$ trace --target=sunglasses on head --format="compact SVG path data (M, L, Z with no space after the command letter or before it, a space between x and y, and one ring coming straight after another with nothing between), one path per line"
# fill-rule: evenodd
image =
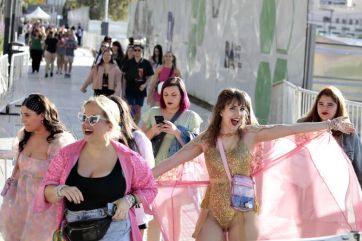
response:
M101 120L107 121L108 120L102 117L100 116L102 115L92 115L88 116L82 113L78 113L78 118L81 123L83 123L87 121L89 124L89 125L93 126L99 122Z

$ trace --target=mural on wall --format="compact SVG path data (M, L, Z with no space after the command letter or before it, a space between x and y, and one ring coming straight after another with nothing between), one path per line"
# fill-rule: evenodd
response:
M189 47L188 51L189 55L189 60L192 66L193 62L194 63L197 52L197 50L198 46L202 43L204 36L205 27L206 21L206 0L192 0L192 25L190 29L189 38Z
M225 51L224 66L225 68L236 69L241 69L242 67L241 56L241 52L242 46L230 41L225 41Z
M219 14L220 4L221 4L221 0L212 0L212 16L213 18L217 18Z
M275 83L283 80L287 80L296 85L301 85L303 81L305 52L307 9L307 1L287 0L257 0L253 1L243 0L213 0L209 1L203 0L178 1L176 5L174 1L163 0L136 1L134 9L138 3L147 4L147 8L139 8L139 10L148 12L138 15L151 14L153 19L148 19L146 25L154 25L152 34L144 32L145 37L153 44L160 44L165 47L172 45L172 49L177 57L179 67L185 80L189 93L211 104L215 103L216 97L220 90L226 87L234 87L247 91L253 100L257 116L261 123L266 123L270 112L271 92ZM129 27L134 30L133 24L131 20ZM208 91L205 91L204 87L208 85Z
M167 31L167 35L168 45L167 50L173 51L172 50L173 33L174 26L175 20L175 19L171 11L169 11L168 14L168 18Z
M262 10L260 16L260 52L269 60L260 62L258 69L255 92L255 113L261 123L264 124L268 123L270 109L272 101L271 99L272 87L277 82L288 79L288 62L287 60L291 43L294 26L295 10L295 0L280 0L277 2L274 0L263 0L262 5ZM273 77L271 71L271 64L274 68L274 72ZM299 66L294 66L295 68Z

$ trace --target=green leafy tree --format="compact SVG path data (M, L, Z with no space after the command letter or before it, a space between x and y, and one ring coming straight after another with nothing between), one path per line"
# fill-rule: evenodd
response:
M104 18L104 9L105 5L103 0L67 0L64 6L63 13L65 16L69 10L79 8L83 6L89 6L90 8L90 18L92 19L96 19L100 20ZM122 20L127 19L128 15L128 5L134 0L109 0L109 15L112 20Z

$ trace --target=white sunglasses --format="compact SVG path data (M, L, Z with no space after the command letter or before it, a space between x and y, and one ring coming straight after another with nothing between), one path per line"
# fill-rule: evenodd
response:
M78 113L78 117L79 121L83 123L87 121L89 124L89 125L93 126L99 122L101 120L107 121L108 120L102 117L100 116L102 115L94 115L88 116L82 113Z

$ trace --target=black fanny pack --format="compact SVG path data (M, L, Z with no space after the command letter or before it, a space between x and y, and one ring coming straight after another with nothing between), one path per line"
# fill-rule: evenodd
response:
M107 217L100 219L94 220L78 221L65 224L64 231L63 231L66 238L70 241L97 241L102 239L105 235L112 221L112 217Z

